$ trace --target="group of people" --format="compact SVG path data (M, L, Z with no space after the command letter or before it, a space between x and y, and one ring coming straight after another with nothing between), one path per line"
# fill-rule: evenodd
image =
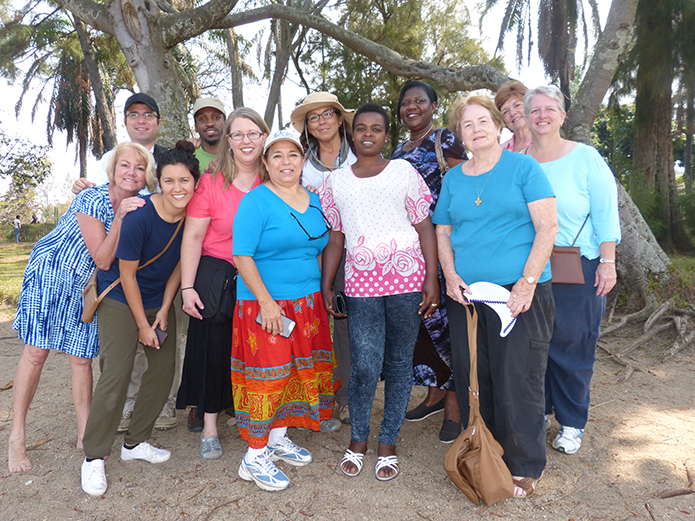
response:
M285 489L291 483L276 461L299 467L312 463L312 454L289 439L288 426L329 432L349 423L352 437L339 469L351 479L362 471L370 433L371 408L379 379L384 379L384 416L379 430L375 477L382 482L395 478L401 470L395 447L404 421L419 421L443 410L439 439L446 444L457 438L468 403L469 352L465 306L475 305L478 316L478 366L481 414L503 449L519 497L531 495L546 463L545 440L552 414L561 426L551 445L567 455L578 451L587 419L595 349L607 294L616 282L615 245L620 239L616 185L610 169L593 148L561 138L565 99L555 86L528 90L517 81L502 86L495 99L472 95L453 106L448 129L434 129L437 94L426 82L410 81L401 88L397 117L411 135L386 159L382 154L391 129L388 113L376 102L349 111L329 92L310 93L291 115L294 131L272 132L257 112L243 107L226 116L223 104L212 97L197 101L193 111L201 147L181 140L174 150L157 149L156 136L161 119L155 100L137 93L125 103L125 123L133 142L118 145L106 158L107 185L77 184L78 195L54 231L38 242L28 263L14 327L26 345L15 378L14 417L9 446L10 471L30 470L25 444L25 421L49 348L69 353L78 430L77 447L85 450L81 485L89 495L102 495L107 489L105 462L120 426L125 432L120 458L160 463L171 454L146 442L155 426L165 428L176 421L166 402L175 398L178 410L191 406L190 420L201 420L200 457L215 460L224 455L217 429L219 412L231 409L248 450L241 459L238 476L272 492ZM580 246L585 284L552 284L549 260L553 246ZM489 306L466 298L475 282L495 283L511 292L506 305L517 323L502 337L500 318ZM176 293L189 320L182 372L176 368ZM82 291L96 269L100 303L94 322L83 321ZM412 384L429 387L424 402L407 411ZM92 394L91 359L99 354L101 376ZM215 270L222 271L224 284L213 289L204 283ZM498 142L504 125L514 134L510 144Z

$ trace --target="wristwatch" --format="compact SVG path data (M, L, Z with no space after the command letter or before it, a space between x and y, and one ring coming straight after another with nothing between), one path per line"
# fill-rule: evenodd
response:
M522 275L522 277L527 283L532 284L532 285L537 283L536 279L532 276L528 276Z
M600 262L601 264L608 263L614 264L615 262L615 260L614 259L600 258Z

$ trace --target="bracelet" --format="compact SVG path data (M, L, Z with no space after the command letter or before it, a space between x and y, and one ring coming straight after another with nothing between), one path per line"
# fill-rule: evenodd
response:
M181 291L192 289L194 289L194 287L188 287L184 288L181 288Z
M603 264L607 263L614 264L615 264L615 260L613 259L600 258L600 263Z

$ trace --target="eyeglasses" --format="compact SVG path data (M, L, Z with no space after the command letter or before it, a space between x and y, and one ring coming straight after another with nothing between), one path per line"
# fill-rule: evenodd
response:
M253 131L247 133L235 132L228 136L234 141L240 141L244 139L244 137L248 137L249 139L254 141L259 139L263 136L263 132Z
M126 118L132 120L136 120L142 117L146 120L157 119L158 119L158 116L156 112L147 112L143 113L135 112L130 112L126 114Z
M320 212L322 216L327 228L321 235L317 236L312 236L306 229L295 215L290 211L290 215L292 216L309 238L309 240L316 240L320 239L324 237L332 231L332 227L330 223L321 209L314 205L309 205L309 208L313 208Z
M314 123L318 121L321 116L324 119L331 119L334 115L336 110L330 109L327 110L319 114L311 114L311 115L307 117L307 121L311 123Z

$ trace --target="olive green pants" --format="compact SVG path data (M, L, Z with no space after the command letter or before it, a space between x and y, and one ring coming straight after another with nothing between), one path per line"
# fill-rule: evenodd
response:
M99 304L98 315L100 346L99 362L101 374L94 393L84 436L83 445L87 458L103 458L110 453L122 413L135 355L138 345L138 328L128 305L107 297ZM176 346L176 320L173 305L169 310L167 331L171 333L159 349L145 346L148 368L143 377L129 428L124 437L125 444L133 445L146 441L150 435L169 393L174 375ZM159 308L145 310L149 323L153 322Z

